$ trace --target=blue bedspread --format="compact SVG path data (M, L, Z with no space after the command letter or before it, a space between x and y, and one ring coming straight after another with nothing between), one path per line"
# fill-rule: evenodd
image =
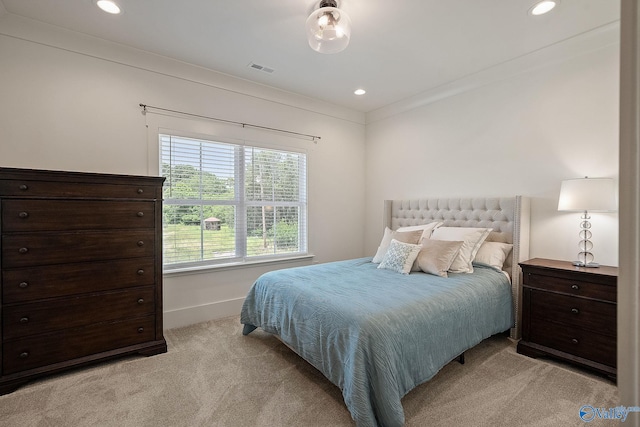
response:
M477 266L473 274L451 274L446 278L420 273L405 275L377 268L368 258L358 259L276 271L262 275L251 288L242 308L241 323L258 327L276 335L341 389L346 404L357 426L404 426L404 414L400 398L418 385L430 379L451 360L493 334L504 331L513 326L511 287L506 275L487 267Z

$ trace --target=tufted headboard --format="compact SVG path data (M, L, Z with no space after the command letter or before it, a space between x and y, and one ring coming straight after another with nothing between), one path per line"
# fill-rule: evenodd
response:
M485 227L494 229L486 240L510 243L514 244L511 254L505 262L504 269L510 276L512 285L512 292L515 310L515 325L511 332L511 337L516 339L520 337L521 329L521 314L520 310L521 298L521 270L517 263L529 258L529 238L530 204L529 199L521 196L502 198L431 198L404 200L385 200L384 211L384 227L388 227L394 230L403 226L419 225L435 221L442 221L446 227Z

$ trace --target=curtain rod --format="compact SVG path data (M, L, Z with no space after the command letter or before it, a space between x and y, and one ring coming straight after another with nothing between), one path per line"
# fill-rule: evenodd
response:
M248 127L279 132L304 137L311 138L312 142L317 143L322 137L313 135L275 128L234 121L212 117L190 113L153 106L140 103L139 105L143 110L143 114L147 113L148 109L152 109L174 113L184 115L212 120L220 122L241 125L243 128Z

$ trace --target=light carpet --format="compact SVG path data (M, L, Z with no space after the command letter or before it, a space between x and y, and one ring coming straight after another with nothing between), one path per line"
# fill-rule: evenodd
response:
M119 426L222 426L226 427L247 426L354 426L353 422L343 402L340 390L273 336L257 330L248 336L242 336L238 316L165 331L169 353L148 357L132 356L91 367L78 369L29 383L13 393L0 397L0 426ZM587 424L579 418L579 410L584 405L607 409L618 405L618 390L611 381L559 363L533 359L517 354L514 342L503 336L494 336L466 352L466 363L450 362L433 379L412 390L403 400L407 426L581 426ZM616 421L595 419L589 426L619 425Z

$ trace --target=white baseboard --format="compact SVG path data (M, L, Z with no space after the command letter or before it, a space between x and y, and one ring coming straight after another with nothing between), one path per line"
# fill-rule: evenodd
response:
M216 319L237 315L240 313L244 298L229 300L196 306L189 307L168 311L164 311L163 324L163 329L171 329Z

